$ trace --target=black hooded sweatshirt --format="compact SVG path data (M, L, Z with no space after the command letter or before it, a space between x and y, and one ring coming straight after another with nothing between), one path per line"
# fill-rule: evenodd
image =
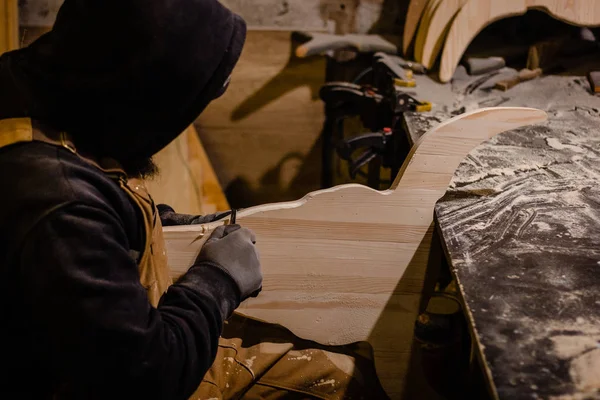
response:
M143 218L124 192L108 176L64 148L36 142L0 148L1 187L0 214L0 399L49 399L59 392L61 399L184 399L191 395L214 360L223 322L239 304L239 294L233 281L218 270L201 264L195 266L163 296L157 309L149 304L145 289L141 286L134 252L144 248ZM122 161L152 155L173 140L222 91L241 52L246 30L242 20L213 0L65 0L52 31L27 48L0 56L0 119L28 117L73 135L76 144L98 157L109 156Z

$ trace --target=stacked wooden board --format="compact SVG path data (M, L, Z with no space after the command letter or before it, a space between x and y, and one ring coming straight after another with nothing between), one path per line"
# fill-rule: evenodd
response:
M406 56L423 64L429 69L433 69L439 57L439 80L444 83L451 79L458 64L468 46L481 30L493 22L512 16L524 15L530 8L543 11L555 18L576 26L600 26L600 2L596 0L508 0L504 1L488 0L411 0L405 26L403 48ZM411 48L414 54L409 54Z

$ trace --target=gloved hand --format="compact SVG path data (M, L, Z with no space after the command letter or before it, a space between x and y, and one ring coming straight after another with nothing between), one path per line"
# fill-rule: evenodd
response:
M230 215L232 211L217 212L219 213L204 215L205 216L198 215L180 214L175 212L173 208L164 204L159 204L157 207L161 220L163 226L169 226L188 225L210 223L218 220Z
M256 239L252 230L235 225L223 225L216 228L202 248L194 266L204 265L218 268L231 277L238 287L240 294L240 302L250 297L256 297L262 288L262 275L258 251L255 245Z

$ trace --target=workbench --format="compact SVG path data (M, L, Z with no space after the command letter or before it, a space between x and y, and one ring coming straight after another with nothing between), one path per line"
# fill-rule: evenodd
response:
M451 272L457 282L472 341L473 355L477 357L487 381L490 397L502 399L526 399L547 398L592 399L600 398L600 97L592 96L585 77L549 76L523 83L506 92L490 89L494 81L511 72L504 69L500 74L484 79L459 75L451 85L441 85L426 77L420 77L417 90L420 97L434 102L432 113L405 114L405 124L412 140L416 141L427 129L458 113L485 106L527 106L545 110L550 118L546 123L501 134L473 151L457 170L447 193L436 205L436 224Z

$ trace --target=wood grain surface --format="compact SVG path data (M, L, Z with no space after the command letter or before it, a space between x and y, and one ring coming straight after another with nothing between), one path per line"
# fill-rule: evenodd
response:
M407 53L410 46L416 34L419 23L424 10L429 0L410 0L409 8L408 9L404 27L403 40L403 53L406 57L410 57Z
M427 32L428 32L432 18L434 14L437 9L443 2L443 0L429 0L423 13L420 21L415 39L414 52L414 58L417 62L422 63L423 57L423 48Z
M440 82L448 82L451 78L464 52L469 44L482 29L488 25L496 21L510 16L521 15L526 11L525 0L511 0L507 1L485 0L468 0L455 17L448 32L441 58L439 76Z
M255 230L265 278L261 295L244 303L238 311L246 315L285 326L300 337L332 346L366 340L373 346L377 371L384 388L392 398L401 398L410 361L414 322L418 312L431 239L433 206L444 193L459 162L478 144L500 132L543 121L547 117L543 111L523 108L496 108L473 111L445 122L423 136L413 148L391 189L380 192L359 185L351 184L311 193L299 201L251 207L238 213L238 223ZM170 264L174 277L183 273L191 266L203 243L215 227L229 221L224 220L200 226L164 228Z
M596 0L525 0L526 8L533 8L541 10L547 13L555 18L574 25L581 26L600 26L600 3Z
M443 0L439 5L430 18L430 22L427 30L424 34L424 39L421 45L422 49L420 50L422 62L429 70L433 67L438 56L442 48L452 21L467 0Z
M439 78L441 82L449 82L460 60L468 46L478 33L486 26L501 19L526 13L528 8L533 8L542 10L556 18L577 26L598 26L600 22L600 3L596 0L511 0L507 1L485 0L468 0L454 19L447 35L440 65Z

